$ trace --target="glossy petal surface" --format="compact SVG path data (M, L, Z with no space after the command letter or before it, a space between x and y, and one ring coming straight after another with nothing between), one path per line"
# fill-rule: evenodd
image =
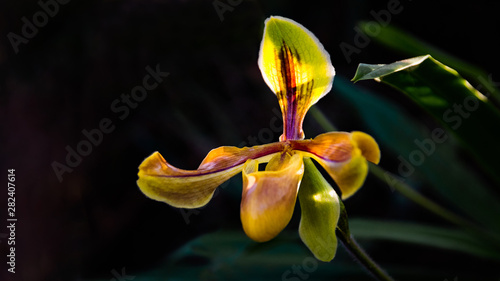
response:
M345 133L347 132L331 132L322 134L311 140L293 141L291 144L293 149L298 150L319 162L335 181L342 192L342 199L345 199L353 195L362 185L368 173L368 167L367 160L378 163L380 159L380 151L378 146L371 136L361 132Z
M282 111L284 123L284 131L279 140L298 139L303 139L302 123L308 109L331 90L335 71L331 63L330 56L316 37L308 30L300 24L292 20L281 17L271 17L266 20L263 38L261 44L258 63L265 82L277 96Z
M268 164L265 171L258 171L258 163L254 160L249 160L243 169L243 193L241 205L241 219L244 231L252 239L259 242L268 241L276 236L286 227L292 216L296 200L298 190L304 170L303 164L302 155L298 154L289 155L291 154L285 151L275 155Z
M177 168L168 163L157 151L143 161L139 168L139 179L137 183L142 192L147 196L155 200L165 202L175 207L184 208L195 208L203 206L211 199L214 192L217 187L224 182L241 171L244 164L248 159L258 159L255 161L267 162L271 158L273 154L282 150L284 145L281 143L274 143L266 145L242 148L230 147L220 147L209 152L197 170L185 170Z
M314 164L309 158L304 158L305 171L299 192L299 200L301 208L301 218L299 228L299 235L304 243L319 260L327 262L331 261L335 256L337 248L337 240L335 232L340 214L339 198L335 191L323 177Z
M361 154L369 161L377 165L380 161L381 154L378 145L374 139L369 135L365 133L357 131L351 132L351 137L354 142L361 151Z

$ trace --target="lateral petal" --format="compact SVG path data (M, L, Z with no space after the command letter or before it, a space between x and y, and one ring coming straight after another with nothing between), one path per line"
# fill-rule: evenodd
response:
M330 56L316 37L302 25L290 19L276 16L266 19L264 33L261 44L258 63L265 82L277 96L282 111L284 123L284 131L280 139L281 141L289 139L303 139L302 123L308 109L331 90L335 71L331 63Z
M369 135L365 133L357 131L353 131L351 136L352 140L356 143L358 148L360 149L363 156L369 161L375 164L379 164L381 155L378 145L374 139Z
M273 154L282 150L284 145L280 143L273 143L265 145L241 148L231 147L220 147L209 152L197 170L185 170L174 167L166 161L158 151L154 153L143 161L139 168L138 179L137 183L140 189L144 194L152 199L164 202L172 206L180 208L197 208L205 205L211 199L216 188L224 182L241 171L244 164L248 159L256 159L261 162L267 162L271 158Z
M327 171L337 184L342 192L342 199L346 199L354 194L362 185L368 173L368 167L367 160L377 164L380 159L380 151L378 145L372 137L362 132L354 132L350 133L344 132L331 132L322 134L311 140L295 141L291 142L292 149L297 150L314 159Z
M275 154L268 164L265 171L258 171L258 163L254 160L249 160L245 165L242 172L243 178L243 192L240 213L243 228L246 234L252 239L258 242L264 242L270 240L280 233L286 226L292 217L298 191L304 170L302 155L298 154L291 155L285 151L281 153Z

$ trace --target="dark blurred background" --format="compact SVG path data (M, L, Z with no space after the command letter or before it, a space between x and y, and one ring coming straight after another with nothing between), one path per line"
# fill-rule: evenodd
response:
M374 20L370 12L385 9L390 1L199 1L135 0L113 1L26 1L1 1L0 16L0 60L1 172L16 168L16 275L6 272L4 259L8 249L5 237L0 239L2 280L116 280L123 271L140 281L141 275L169 264L171 254L200 235L226 229L243 235L239 219L241 176L231 179L205 208L193 211L182 211L146 198L136 186L138 164L153 151L160 151L169 162L180 168L195 169L210 149L224 145L254 145L277 140L281 133L258 138L259 131L269 127L278 106L277 100L264 83L257 65L257 61L264 21L270 14L288 17L304 25L318 37L330 54L339 79L351 79L359 63L388 63L408 57L373 42L352 55L349 63L339 46L344 42L354 45L355 27L360 20ZM480 67L495 77L499 57L497 37L500 31L499 3L488 1L401 1L402 12L391 17L390 23L448 53ZM498 280L499 274L489 262L442 250L382 242L368 248L381 264L396 264L413 270L428 266L437 272L430 280L443 280L482 272L487 277L475 280ZM439 220L418 208L370 175L363 189L346 203L350 216L413 220L440 224ZM379 137L344 100L336 96L335 89L317 105L342 131L362 130ZM368 81L359 85L399 104L403 110L430 128L434 126L432 120L406 99L394 94L391 88ZM128 104L121 98L143 83L148 67L170 73L144 99ZM68 149L76 150L87 139L82 130L95 131L103 120L110 121L113 131L102 134L102 139L70 167L67 162ZM13 37L12 33L22 36L25 16L31 23L44 2L58 3L58 10L29 38ZM340 248L339 259L360 272L358 280L371 280ZM305 123L306 137L311 138L323 130L308 116ZM1 189L1 226L6 220L6 189ZM208 265L206 260L189 257L181 262L194 267ZM167 271L150 280L185 280L179 272L174 278ZM296 213L285 233L296 233L300 216ZM382 167L393 170L397 164L394 155L381 163ZM381 142L382 154L390 155L391 144ZM192 279L218 280L210 275L198 275ZM269 275L268 280L281 280L280 271ZM54 169L63 169L59 164L68 166L58 177ZM339 274L336 280L357 280ZM309 280L322 280L322 276L312 274ZM292 239L299 247L304 247L294 235ZM222 14L214 5L228 8ZM0 233L8 233L2 226Z

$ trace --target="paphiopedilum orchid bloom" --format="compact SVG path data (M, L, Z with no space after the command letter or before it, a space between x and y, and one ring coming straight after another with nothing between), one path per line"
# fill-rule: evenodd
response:
M362 132L330 132L305 140L302 128L303 120L308 109L331 90L335 73L329 55L316 37L304 27L292 20L276 16L266 19L263 39L261 43L258 64L265 81L277 97L283 116L284 128L278 142L250 147L241 148L225 146L211 150L196 170L185 170L174 167L166 161L159 152L155 152L140 165L138 185L143 193L152 199L165 202L172 206L182 208L198 208L208 203L219 185L242 171L243 191L240 210L243 229L250 238L259 242L267 241L275 237L284 229L291 219L305 170L310 157L315 160L328 172L340 189L343 199L350 197L362 186L368 171L367 161L379 163L380 152L377 144L372 137ZM320 260L329 261L335 256L336 244L335 230L339 215L339 203L337 193L330 186L330 190L312 188L301 193L302 218L299 233L303 241ZM268 163L264 171L259 171L259 163ZM322 223L322 218L334 220Z

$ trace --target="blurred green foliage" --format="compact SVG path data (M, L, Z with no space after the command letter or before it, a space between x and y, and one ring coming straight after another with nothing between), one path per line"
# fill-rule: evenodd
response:
M199 210L178 210L145 198L135 184L138 164L157 149L174 165L187 169L196 168L209 149L223 145L256 144L278 139L280 132L264 135L262 131L269 128L279 104L261 77L256 63L264 19L273 14L291 18L307 27L318 37L330 54L337 73L332 91L316 105L342 131L360 130L371 134L379 142L382 152L380 167L394 174L416 191L488 233L498 233L498 185L479 163L486 159L469 155L472 149L489 156L498 155L498 125L488 120L475 124L463 119L463 128L480 131L487 125L482 138L463 134L460 138L474 144L467 147L453 134L408 175L399 175L398 166L419 146L414 143L430 138L436 128L447 129L405 96L391 87L370 81L354 84L349 81L359 63L388 63L426 54L456 70L475 87L482 85L495 99L499 55L495 41L499 25L499 3L477 0L458 4L454 1L401 1L402 13L392 16L387 24L347 61L339 46L343 42L353 45L357 26L363 28L363 22L374 21L372 14L386 9L389 1L243 1L225 12L222 22L211 1L132 0L118 1L68 1L15 55L6 35L10 32L21 33L25 17L29 19L41 9L37 1L2 1L0 30L4 39L0 46L0 112L2 116L1 167L17 169L19 184L16 205L21 219L18 231L19 280L112 280L122 268L137 280L284 280L283 276L305 280L372 280L339 246L336 258L330 263L318 262L315 270L311 254L297 236L300 208L285 231L270 243L256 244L244 236L239 219L239 203L241 199L241 178L235 177L220 189L210 204ZM404 197L384 182L371 175L356 196L345 202L351 221L353 234L377 262L398 280L499 280L498 255L492 243L481 241L477 234L446 221ZM67 146L74 146L83 139L82 130L96 128L103 118L110 118L117 127L60 183L51 168L52 161L64 161ZM111 103L142 83L146 66L156 66L171 74L121 121L110 109ZM305 121L306 138L325 131L311 113ZM498 168L493 158L487 165L494 175ZM308 278L292 272L296 265ZM1 253L6 252L7 243L0 243ZM480 109L474 113L487 114Z

